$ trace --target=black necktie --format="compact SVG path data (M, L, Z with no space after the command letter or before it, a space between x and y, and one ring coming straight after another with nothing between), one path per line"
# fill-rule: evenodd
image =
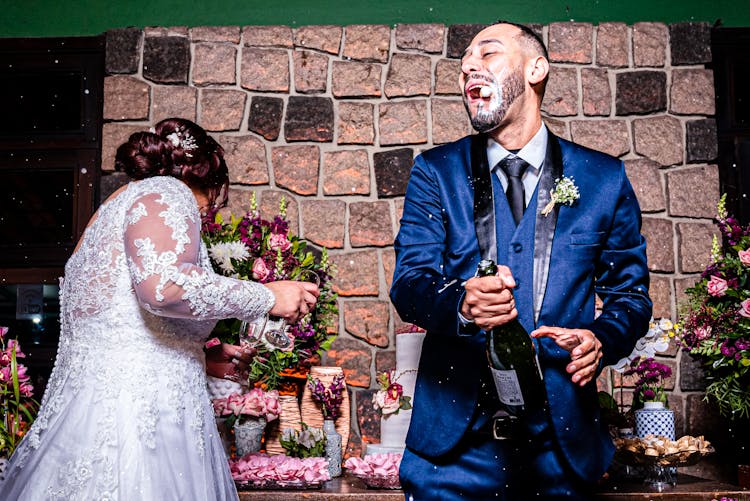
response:
M525 191L522 177L529 164L521 158L509 156L500 161L498 165L506 175L508 180L506 191L506 196L512 212L515 221L517 226L523 215L525 207Z

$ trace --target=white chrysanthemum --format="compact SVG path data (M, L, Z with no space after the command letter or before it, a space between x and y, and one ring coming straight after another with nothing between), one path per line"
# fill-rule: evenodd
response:
M232 273L235 271L230 259L243 260L249 258L249 252L246 247L242 242L234 241L236 242L222 242L214 244L209 248L209 254L213 260L217 263L224 272L228 273Z

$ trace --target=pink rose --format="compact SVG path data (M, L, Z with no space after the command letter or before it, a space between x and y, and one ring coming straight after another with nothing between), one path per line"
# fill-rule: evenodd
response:
M398 398L393 398L391 394L387 391L381 390L375 393L373 403L375 407L381 409L382 414L385 415L394 413L398 410L400 406L400 402Z
M218 398L213 400L212 401L215 416L220 416L225 415L231 413L227 408L226 404L226 400L222 398Z
M743 250L738 253L740 260L744 265L749 266L750 266L750 250Z
M254 388L244 395L244 403L242 407L241 413L247 415L258 417L264 416L266 412L264 393L262 389L258 388Z
M257 258L254 262L252 268L252 274L253 278L259 281L263 281L271 274L269 269L261 258Z
M291 243L284 234L273 234L270 235L268 245L270 249L275 251L280 250L284 252L291 248Z
M741 315L745 317L750 318L750 299L746 299L744 302L743 300L741 304L740 315Z
M271 421L276 419L280 416L281 412L281 407L277 390L273 390L266 393L265 398L266 417L267 421Z
M720 297L724 296L728 287L727 281L723 279L716 276L711 276L711 278L707 285L707 289L709 294L715 297Z
M240 414L244 404L244 399L241 394L235 393L226 398L226 408L232 413L236 415Z
M696 336L699 340L704 340L710 338L712 330L712 326L709 326L705 327L700 327L696 328L695 332Z

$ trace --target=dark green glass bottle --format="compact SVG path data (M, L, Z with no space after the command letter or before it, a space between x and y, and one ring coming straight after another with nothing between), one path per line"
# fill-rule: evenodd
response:
M487 331L486 353L501 405L510 415L519 417L544 408L546 404L546 391L534 345L528 333L516 318L510 322ZM481 260L477 269L477 277L497 275L497 265L491 260Z

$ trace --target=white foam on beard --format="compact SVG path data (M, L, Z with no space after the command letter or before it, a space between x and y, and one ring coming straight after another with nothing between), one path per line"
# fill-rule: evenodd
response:
M476 112L477 118L484 119L490 118L498 110L502 103L502 86L496 81L485 83L485 87L490 88L492 92L491 94L491 98L487 104L482 101L478 103ZM505 71L504 69L499 76L501 76Z

